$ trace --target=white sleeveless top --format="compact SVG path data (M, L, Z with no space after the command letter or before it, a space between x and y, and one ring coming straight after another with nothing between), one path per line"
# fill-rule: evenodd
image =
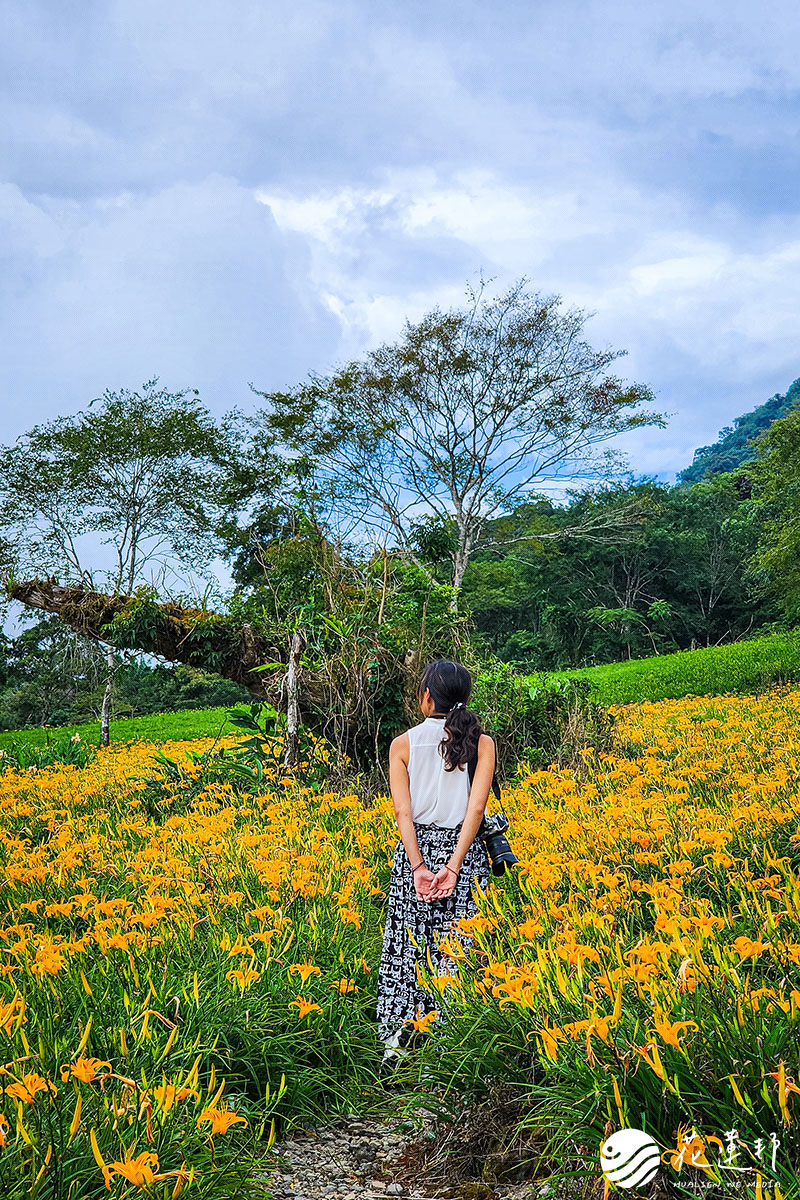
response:
M450 828L458 826L465 817L471 787L466 764L451 771L445 770L445 759L438 748L444 736L444 717L427 717L420 724L408 730L409 746L408 770L412 819L416 822Z

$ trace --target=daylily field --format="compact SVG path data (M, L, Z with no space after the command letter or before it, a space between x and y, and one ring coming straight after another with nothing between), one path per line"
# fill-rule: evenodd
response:
M190 757L211 743L190 742L161 747L180 770L165 773L151 744L114 745L86 765L7 771L0 776L3 882L0 898L1 1193L3 1197L230 1196L249 1173L269 1194L269 1142L281 1117L355 1108L362 1088L373 1084L380 1055L372 1020L388 868L397 838L390 800L329 793L275 769L257 789L210 772ZM628 1124L652 1132L675 1181L747 1178L766 1195L789 1197L800 1162L800 929L800 691L781 690L756 697L690 698L618 709L615 754L586 754L586 769L529 772L503 790L515 851L523 862L513 877L491 882L465 949L452 938L452 976L429 980L431 1001L417 1025L431 1035L420 1066L430 1086L478 1100L499 1080L521 1089L531 1129L541 1131L542 1176L584 1153L591 1174L603 1136Z

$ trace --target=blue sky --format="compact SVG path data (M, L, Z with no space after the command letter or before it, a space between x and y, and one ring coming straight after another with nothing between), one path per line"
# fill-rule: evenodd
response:
M623 439L635 471L669 479L732 418L787 387L800 372L800 57L800 10L795 3L629 3L624 0L459 0L262 3L213 0L0 0L3 22L0 50L2 168L0 185L1 441L9 442L34 422L81 408L106 388L136 387L155 374L171 389L194 385L214 412L254 403L248 385L283 388L392 337L433 305L458 305L481 270L503 286L524 273L535 287L595 312L586 332L596 344L627 348L620 370L650 384L671 420L666 430L642 430Z

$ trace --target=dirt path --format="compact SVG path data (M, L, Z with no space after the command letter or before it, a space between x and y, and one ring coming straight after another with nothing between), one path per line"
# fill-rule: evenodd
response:
M547 1184L518 1183L486 1184L479 1181L464 1181L448 1185L441 1175L435 1180L424 1166L426 1148L436 1139L433 1115L418 1112L414 1120L399 1114L388 1113L380 1119L355 1116L340 1118L330 1125L287 1133L273 1148L280 1166L267 1183L276 1200L386 1200L390 1197L404 1197L408 1200L421 1200L441 1196L461 1197L466 1200L536 1200L540 1197L560 1200Z

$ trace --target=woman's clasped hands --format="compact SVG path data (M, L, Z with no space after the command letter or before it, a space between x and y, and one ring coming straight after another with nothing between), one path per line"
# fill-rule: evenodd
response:
M457 881L457 873L451 868L443 866L436 872L432 871L425 865L418 868L413 875L418 901L430 902L440 899L445 899L452 895Z

